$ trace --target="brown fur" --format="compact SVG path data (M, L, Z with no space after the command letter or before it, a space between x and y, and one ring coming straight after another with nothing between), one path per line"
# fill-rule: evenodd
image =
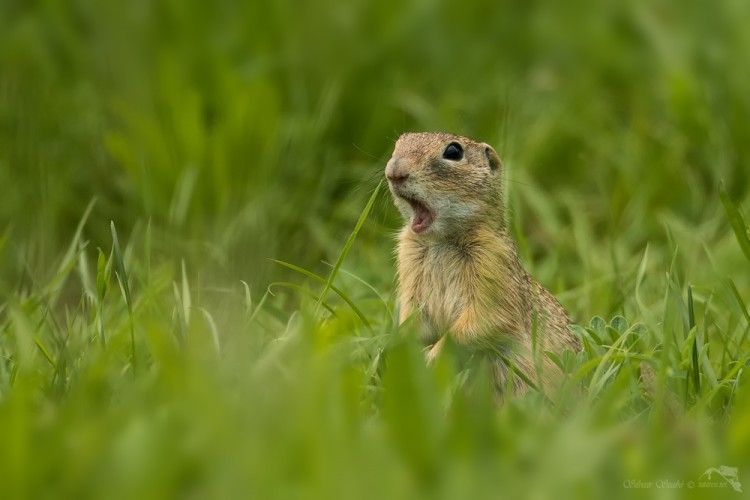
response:
M399 234L398 259L400 322L415 314L421 323L423 340L428 344L427 360L432 361L441 349L449 331L456 345L486 354L491 360L496 386L501 394L510 382L515 394L522 394L529 388L517 375L508 381L509 369L497 353L499 349L517 368L543 389L553 390L560 375L556 366L542 353L546 350L559 353L566 348L578 349L578 341L567 329L570 320L559 302L521 267L516 248L506 228L501 190L501 162L492 147L456 135L441 133L407 133L399 138L386 170L394 201L408 222ZM425 230L417 234L409 222L416 212L408 198L428 207L434 222ZM443 150L453 141L463 146L463 159L456 161L443 159ZM533 346L533 333L536 328L537 345Z

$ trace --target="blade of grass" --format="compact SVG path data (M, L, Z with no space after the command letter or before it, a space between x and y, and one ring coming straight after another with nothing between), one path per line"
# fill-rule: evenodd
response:
M331 290L344 300L356 314L366 327L370 328L370 324L362 312L346 294L334 285L331 285ZM271 258L270 260L280 265L296 271L302 274L325 284L328 280L318 275L293 264Z
M79 243L84 226L90 214L96 203L96 198L94 198L88 204L77 226L72 240L63 258L57 273L59 275L65 273L68 262L72 260L79 247Z
M59 265L54 278L45 288L44 294L49 297L48 301L51 306L55 306L63 289L62 285L66 280L71 271L75 265L79 253L85 249L86 243L81 241L82 232L86 222L92 210L96 203L96 198L93 198L87 206L77 226L72 239Z
M103 306L106 293L109 287L109 283L111 275L112 263L112 252L108 260L102 250L98 248L97 275L97 310L99 321L100 339L102 345L106 345L105 324Z
M614 366L614 361L618 359L621 351L629 352L627 348L621 347L628 344L625 343L628 337L636 333L631 329L622 334L608 349L606 353L602 357L595 371L589 384L589 390L592 400L604 385L604 383L609 377L611 373L607 365L611 362ZM596 391L591 389L596 387ZM606 373L603 372L607 369Z
M134 335L134 327L132 301L131 295L121 249L115 226L114 221L111 221L111 230L113 241L113 249L115 264L117 269L116 274L126 302L130 323L131 348L133 368L135 373L137 366L136 353Z
M742 298L734 282L731 278L728 278L727 281L729 287L739 307L749 326L750 326L750 315Z
M49 363L54 369L57 373L58 368L48 350L42 341L37 335L34 339L37 346Z
M265 303L269 295L272 295L269 289L264 294L256 307L252 312L247 322L248 325L252 323L258 314ZM247 312L251 311L250 310L251 303L246 304L248 307Z
M93 282L89 268L87 255L84 251L84 245L81 244L78 253L77 251L78 256L77 260L78 266L77 265L84 295L91 303L95 303L97 299L96 286Z
M342 269L341 268L340 272L356 280L361 283L368 288L375 294L385 307L390 314L391 310L387 300L383 296L375 287L358 276L346 270Z
M275 286L279 286L289 288L300 292L314 299L318 299L318 296L311 291L301 286L292 283L284 282L273 282L268 285L268 290L272 295L271 288ZM333 316L337 316L335 312L331 306L324 302L320 302L320 305L330 312Z
M146 231L145 242L145 261L146 283L148 284L152 283L151 276L151 260L152 238L152 222L151 218L149 218Z
M720 197L728 218L729 223L733 230L737 240L745 256L750 260L750 238L748 235L748 226L742 214L737 207L731 200L722 181L720 184Z
M220 340L219 339L218 329L214 320L212 316L209 311L202 307L198 309L202 312L202 313L209 327L216 350L217 354L221 354Z
M344 274L356 280L361 283L373 292L379 299L390 313L392 312L387 300L383 296L375 287L360 277L351 272L341 268L339 272ZM326 261L322 262L327 266L332 268L334 266Z
M316 305L316 310L321 306L337 275L339 270L350 250L356 238L372 208L373 205L380 191L383 181L381 179L370 198L365 208L361 214L354 229L348 239L342 251L334 265L334 267L323 290L318 298Z
M186 344L188 337L188 329L187 320L185 316L184 302L181 296L180 288L178 287L177 283L173 281L172 284L173 294L175 305L174 313L177 316L179 329L176 333L176 337L180 345L184 347Z
M730 277L727 281L732 294L746 320L747 324L743 330L738 341L733 341L737 350L738 354L744 352L744 350L740 346L744 344L745 340L750 329L750 315L734 282Z
M511 372L512 372L531 388L538 391L546 396L536 385L529 377L517 368L515 364L500 350L497 347L493 346L491 348L500 359L504 362Z
M697 331L693 340L692 353L693 379L695 393L694 396L697 400L700 396L700 374L698 360ZM688 285L688 305L689 327L690 330L696 328L694 310L694 304L692 290L692 286Z
M189 284L186 273L186 267L184 259L182 261L182 291L181 295L182 301L181 305L183 309L183 315L185 322L186 327L189 327L190 321L190 314L192 307L192 303L190 289Z
M642 315L648 310L643 299L641 289L648 266L649 247L647 243L643 256L639 265L636 278L634 295L636 303Z
M732 368L715 387L704 396L704 400L708 401L715 396L718 391L724 386L729 384L736 383L740 378L735 376L750 362L750 354L747 354L744 358L736 360Z
M243 280L240 280L244 288L245 305L246 311L246 312L251 310L252 306L252 295L248 283Z

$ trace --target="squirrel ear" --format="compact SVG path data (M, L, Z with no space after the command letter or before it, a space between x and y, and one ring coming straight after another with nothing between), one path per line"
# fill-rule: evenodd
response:
M490 168L493 172L497 171L502 165L502 163L499 157L493 148L487 144L483 144L484 148L484 153L488 160Z

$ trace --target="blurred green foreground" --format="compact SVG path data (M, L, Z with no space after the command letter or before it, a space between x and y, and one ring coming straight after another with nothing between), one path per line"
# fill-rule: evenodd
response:
M0 498L457 498L740 498L750 490L750 313L750 234L742 211L750 202L750 3L743 0L512 2L238 2L2 0L0 9ZM540 392L497 406L485 382L482 363L449 350L433 369L426 368L411 325L397 326L392 253L399 218L379 180L395 139L404 131L446 130L491 143L503 157L507 208L525 265L569 310L586 348L554 359L565 371L565 392L548 400Z

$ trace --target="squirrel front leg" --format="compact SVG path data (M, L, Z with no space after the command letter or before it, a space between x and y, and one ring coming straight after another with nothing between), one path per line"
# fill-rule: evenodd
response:
M412 308L411 304L405 301L400 301L399 306L399 325L401 325L409 318L412 313L413 308Z
M439 354L442 348L445 343L447 335L442 336L437 342L430 347L426 354L426 359L428 366L433 364L435 359Z
M428 365L432 364L441 351L446 341L447 335L452 335L455 342L460 345L471 345L476 343L479 336L479 326L476 320L476 313L473 308L467 308L454 323L451 328L449 333L444 334L437 342L430 347L426 354L426 358Z
M399 325L403 325L407 321L414 311L412 300L406 300L402 297L399 301ZM431 365L441 350L445 342L445 335L433 344L429 346L425 355L427 364Z
M469 345L476 344L479 340L481 333L481 326L479 320L479 316L473 305L464 309L452 326L450 330L456 343L460 345Z

